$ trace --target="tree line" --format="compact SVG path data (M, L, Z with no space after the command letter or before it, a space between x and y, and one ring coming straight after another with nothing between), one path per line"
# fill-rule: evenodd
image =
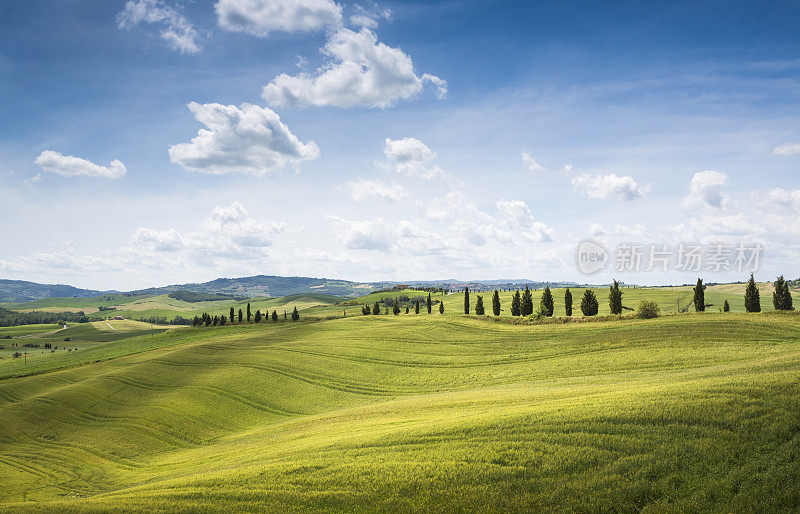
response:
M510 314L515 317L524 316L553 317L555 308L555 300L549 286L545 286L539 305L538 310L534 311L533 295L527 284L524 290L517 289L511 299ZM775 310L787 311L794 310L790 289L790 283L781 276L774 281L773 304ZM367 315L390 314L399 315L401 311L401 298L385 298L375 302L373 306L366 304L362 307L362 314ZM635 309L622 305L623 292L618 281L614 279L608 291L608 302L610 313L618 316L625 310L631 311ZM746 287L744 298L746 312L761 312L760 294L752 273ZM584 316L596 316L599 311L599 302L594 290L589 288L584 290L579 306L580 310ZM693 304L696 311L701 312L714 305L705 303L704 293L706 286L699 277L693 291ZM647 300L641 300L636 310L639 317L646 318L657 317L660 313L658 303ZM566 316L571 317L573 313L573 296L568 286L564 292L564 307ZM493 316L500 316L502 309L499 290L493 290L491 307ZM464 287L463 313L468 316L472 311L471 294L469 288ZM486 308L482 295L476 295L474 309L476 315L482 316L486 314ZM432 311L432 303L430 292L427 298L422 300L429 315ZM413 299L414 314L419 314L421 299ZM722 307L723 312L730 312L730 304L726 298ZM444 303L439 301L439 313L444 314ZM410 313L411 306L407 302L404 312Z
M271 322L276 323L280 321L287 321L290 316L292 321L299 321L300 317L299 312L295 306L289 316L285 310L282 317L274 309L270 315L268 309L262 314L260 308L252 314L250 302L246 307L246 313L240 308L237 313L233 307L230 307L229 316L221 315L216 315L212 316L205 312L200 316L195 316L192 321L192 326L222 326L235 323L252 323Z

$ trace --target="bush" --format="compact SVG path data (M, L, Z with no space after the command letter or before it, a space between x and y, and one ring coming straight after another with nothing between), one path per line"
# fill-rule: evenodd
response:
M64 338L65 343L66 342L69 342L70 340L70 338L68 337L66 338Z
M657 318L660 314L660 309L657 303L651 301L645 300L641 300L638 307L637 312L637 317L644 319L648 319Z

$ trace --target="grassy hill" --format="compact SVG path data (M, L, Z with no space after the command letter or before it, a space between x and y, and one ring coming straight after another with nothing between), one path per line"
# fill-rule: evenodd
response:
M749 511L798 510L800 499L800 317L795 313L765 313L755 315L710 313L611 322L518 326L456 316L366 316L324 321L177 330L98 345L83 352L60 354L23 377L9 360L0 363L0 425L0 510L274 510L406 511L410 510Z

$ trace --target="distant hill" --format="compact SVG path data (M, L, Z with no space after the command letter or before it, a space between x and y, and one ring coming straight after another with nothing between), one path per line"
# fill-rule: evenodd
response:
M42 284L25 281L0 279L0 302L24 302L51 297L70 297L87 298L99 295L107 291L102 291L82 289L67 285L61 284Z
M138 290L133 293L163 294L172 293L178 291L186 291L200 293L218 293L248 297L265 296L278 297L306 293L318 293L337 296L357 296L365 294L375 289L387 286L388 282L372 283L362 283L321 278L258 275L249 277L233 278L221 278L202 283L179 284Z

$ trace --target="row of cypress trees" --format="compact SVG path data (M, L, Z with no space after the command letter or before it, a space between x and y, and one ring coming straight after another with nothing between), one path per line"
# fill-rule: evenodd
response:
M527 284L524 291L517 290L511 300L511 316L528 316L534 314L532 294ZM598 314L599 306L594 290L586 289L581 300L580 308L585 316L592 316ZM546 285L540 303L539 314L548 317L553 316L555 302L551 290ZM619 314L622 309L621 299L623 294L619 291L619 283L614 280L610 301L612 313ZM573 308L573 298L570 289L566 288L564 298L566 316L572 316ZM495 316L499 316L502 309L498 290L494 290L492 298L492 311ZM484 315L485 311L482 296L477 295L475 310L475 315ZM470 297L468 288L465 288L464 305L464 314L470 314Z
M373 306L371 307L366 303L362 308L362 315L382 315L380 301L375 301ZM401 311L400 302L396 300L391 302L391 310L394 315L399 315ZM432 314L432 299L429 291L425 304L428 314ZM420 313L421 304L418 297L414 303L414 311L416 315ZM439 313L444 314L444 306L443 302L439 302ZM410 307L406 304L406 314L410 313ZM387 302L386 314L388 314L389 306Z
M793 303L788 283L781 274L774 282L773 302L773 306L775 310L787 311L794 310ZM747 283L744 298L745 308L747 313L761 312L760 293L755 281L752 272ZM694 294L693 301L696 311L701 312L710 305L705 303L704 292L706 287L703 282L699 277L697 283L693 290ZM723 302L723 312L729 312L730 306L727 299Z
M238 323L242 323L245 318L245 313L240 309L236 312L232 306L229 312L229 318L224 315L213 317L204 312L201 316L195 316L192 323L193 326L218 326L223 326L229 323L235 323L238 318ZM262 319L266 322L270 322L270 315L268 311L262 314L259 308L253 316L251 310L251 306L249 302L246 307L246 320L249 324L252 320L256 323L260 323ZM292 321L298 321L300 318L299 312L295 306L291 314ZM276 310L273 310L271 317L271 322L278 322L280 318ZM289 316L285 310L283 316L284 322Z

